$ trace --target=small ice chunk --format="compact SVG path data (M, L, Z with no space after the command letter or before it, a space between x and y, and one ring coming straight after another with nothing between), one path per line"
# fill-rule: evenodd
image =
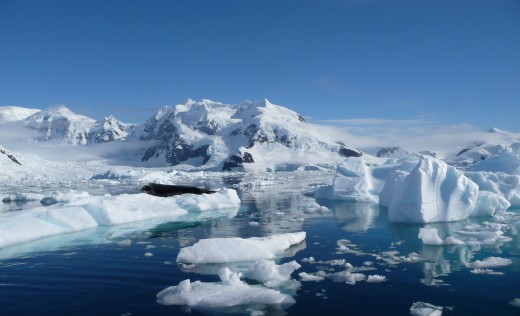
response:
M292 261L281 265L276 265L274 261L262 259L255 262L252 270L245 274L246 277L260 282L269 287L276 287L281 283L290 279L290 277L293 272L301 267L296 261Z
M149 252L147 252L143 255L147 257L152 257L153 255L153 253Z
M300 278L301 281L306 282L313 281L318 282L324 280L324 277L313 274L311 274L304 272L302 272L298 274Z
M240 280L241 273L237 272L233 272L227 268L222 268L219 272L220 282L204 282L198 281L192 282L188 279L181 282L176 286L171 286L161 291L157 294L157 302L164 305L181 305L199 308L211 309L254 304L272 305L284 307L295 303L294 298L279 291L271 289L258 285L250 285Z
M387 280L385 276L379 275L369 275L367 278L367 282L370 283L377 283L386 282Z
M118 246L125 247L131 246L132 242L130 239L127 239L119 241L117 243Z
M410 314L414 316L440 316L442 315L443 307L441 306L436 306L429 303L423 302L414 302L411 308L410 309Z
M470 273L476 274L480 274L497 275L504 275L504 273L503 272L499 272L489 269L474 269L469 271L471 272Z
M510 303L510 305L520 308L520 298L516 298L508 303Z
M222 263L227 262L250 261L264 259L273 259L283 254L285 250L292 246L300 243L305 240L306 234L304 231L295 233L277 234L265 237L254 237L246 239L240 238L222 238L202 239L193 245L181 249L177 257L177 263Z
M469 262L466 266L476 269L482 269L487 268L500 267L507 266L512 264L512 260L508 258L494 257L489 257L482 260L477 260L473 262Z

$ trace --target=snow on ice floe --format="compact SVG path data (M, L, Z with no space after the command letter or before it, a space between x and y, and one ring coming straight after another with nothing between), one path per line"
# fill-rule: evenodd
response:
M438 159L427 156L422 156L419 162L413 170L405 176L397 177L394 182L385 183L391 186L392 197L388 206L388 214L390 222L415 223L446 222L463 220L469 216L476 203L478 194L478 186L455 168Z
M520 308L520 298L516 298L508 303L510 303L510 305Z
M483 269L490 268L507 266L512 264L512 260L508 258L496 257L489 257L482 260L477 260L473 262L469 262L467 265L468 267L476 269Z
M214 194L193 195L188 194L171 198L164 198L143 194L123 194L115 196L91 196L66 203L62 205L57 205L46 207L40 207L14 212L0 214L0 248L45 237L77 232L102 226L109 226L148 220L166 218L170 220L190 220L190 216L203 217L209 217L223 213L233 216L237 213L240 203L237 193L231 189L224 189Z
M191 246L182 248L177 257L177 263L216 263L246 261L250 261L264 259L273 259L281 255L289 248L304 241L306 236L305 232L278 234L265 237L254 237L245 239L241 238L220 238L202 239Z
M171 286L161 291L157 295L157 302L164 305L179 305L188 306L196 308L213 310L215 309L257 304L268 305L281 308L287 307L295 303L294 297L276 290L259 285L250 285L240 279L242 273L238 272L233 272L227 268L224 268L219 271L220 282L204 282L198 281L192 282L188 279L181 282L176 286Z
M420 302L415 302L413 303L411 308L410 309L410 314L414 316L441 316L444 308L440 306L433 305L429 303L418 301Z

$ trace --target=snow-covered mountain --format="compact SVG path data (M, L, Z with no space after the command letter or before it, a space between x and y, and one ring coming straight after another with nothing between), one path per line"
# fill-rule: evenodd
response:
M1 106L0 109L0 123L19 121L24 119L42 110L37 109L32 109L15 106Z
M103 123L75 113L64 106L55 107L42 111L11 107L9 112L4 109L3 113L9 113L9 123L14 122L29 129L32 141L74 145L89 145L124 140L128 143L137 144L134 154L129 155L130 150L126 149L125 156L135 156L138 162L146 166L173 166L181 164L201 169L212 170L292 170L310 165L315 166L331 166L350 156L361 156L362 152L349 148L344 144L324 136L297 113L284 107L272 104L266 99L259 102L246 102L236 105L230 105L208 100L195 101L189 100L184 103L162 108L143 124L137 125L123 123L112 116L108 116Z
M469 145L459 151L455 157L451 159L450 163L460 168L465 169L490 157L510 148L515 148L520 147L520 138L518 134L506 132L496 128L493 128L487 131L489 138L474 141Z
M117 140L121 140L134 130L135 125L123 123L112 116L106 117L104 122L100 122L86 116L76 114L66 107L62 106L52 107L46 110L29 109L9 106L10 107L0 107L0 123L14 123L26 127L31 133L31 140L38 142L49 142L64 143L72 145L82 145L96 143L102 143Z
M333 162L348 156L361 156L361 152L348 148L344 145L322 136L305 122L304 118L295 112L265 100L258 102L247 102L237 105L228 105L208 100L197 101L189 100L187 102L171 107L164 107L142 125L137 128L134 134L140 140L151 144L141 157L141 161L161 165L177 165L182 163L220 170L231 170L237 168L266 170L280 164L288 164L302 162L309 162L315 164Z

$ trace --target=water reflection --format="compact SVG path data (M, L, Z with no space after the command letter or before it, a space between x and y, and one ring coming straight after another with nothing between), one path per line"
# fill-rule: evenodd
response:
M399 252L405 255L412 253L420 253L424 278L420 281L426 285L438 286L443 285L443 281L439 279L461 269L469 269L470 263L475 260L479 252L485 251L487 255L508 257L518 252L519 235L515 235L520 231L519 217L513 212L502 218L497 218L498 222L493 222L493 218L470 218L463 221L444 223L418 224L396 224L388 222L387 209L376 204L342 201L336 201L318 200L320 204L328 207L332 212L340 228L349 233L361 233L366 235L365 241L376 238L375 234L379 234L379 240L383 239L381 233L386 230L390 235L393 243L399 244ZM426 245L418 236L421 228L427 228L436 229L440 238L444 240L451 236L462 240L466 243L462 245ZM366 253L377 256L376 249L382 245L374 245L374 249L360 249ZM386 260L390 262L403 263L402 258L393 258L401 260ZM378 228L376 232L370 230Z

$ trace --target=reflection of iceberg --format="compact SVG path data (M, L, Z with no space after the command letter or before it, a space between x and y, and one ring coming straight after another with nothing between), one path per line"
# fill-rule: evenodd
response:
M354 202L342 201L339 201L328 204L327 205L332 211L340 227L346 231L351 232L364 232L376 226L376 221L380 215L380 206L373 203Z

